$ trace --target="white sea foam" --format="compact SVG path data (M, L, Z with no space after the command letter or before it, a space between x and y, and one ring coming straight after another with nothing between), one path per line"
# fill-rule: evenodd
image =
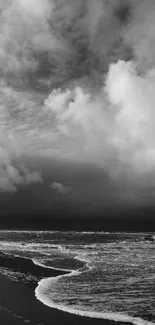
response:
M134 317L122 314L117 313L97 312L93 312L80 310L60 304L55 303L44 293L46 289L48 289L49 285L51 285L51 282L55 282L59 280L60 278L74 276L80 274L80 272L78 271L73 271L69 274L61 275L54 278L50 278L44 279L38 282L38 286L35 290L35 294L36 298L42 302L43 304L56 309L73 314L91 318L102 319L113 320L111 321L122 322L131 323L137 325L154 325L155 323L148 321L142 319L138 317Z
M59 271L71 272L74 270L70 269L60 268L56 268L52 266L47 266L38 261L34 259L32 259L32 260L34 264L42 267L51 269Z
M155 325L155 323L148 321L142 319L138 317L134 317L120 313L114 312L96 312L86 311L66 306L62 304L58 304L53 301L47 296L46 291L51 286L52 282L54 283L58 281L62 278L67 277L77 276L82 273L79 268L79 270L73 270L69 273L50 278L43 279L38 282L38 285L35 290L35 294L36 298L42 302L43 304L56 309L73 314L85 317L93 318L98 319L104 319L111 320L117 322L122 322L131 323L135 325ZM91 268L88 262L86 265L90 270ZM78 259L78 255L74 258ZM79 258L80 261L83 258ZM70 270L66 270L64 271L68 271Z

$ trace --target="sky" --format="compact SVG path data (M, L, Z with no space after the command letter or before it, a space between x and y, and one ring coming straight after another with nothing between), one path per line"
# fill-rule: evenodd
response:
M155 0L6 0L0 0L0 157L0 176L1 218L15 214L22 215L27 210L29 216L38 211L47 211L51 216L66 214L104 215L109 211L130 207L132 209L154 208L155 190L155 91ZM9 204L14 208L8 208Z

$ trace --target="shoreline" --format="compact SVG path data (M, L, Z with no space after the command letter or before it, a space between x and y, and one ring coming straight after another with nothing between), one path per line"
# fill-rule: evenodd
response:
M22 283L15 281L11 279L6 275L0 274L0 323L3 325L22 325L26 323L33 325L57 325L61 324L74 325L81 325L81 323L85 325L116 325L116 321L105 319L94 318L72 314L68 312L60 310L56 308L52 308L45 305L39 300L35 296L35 291L39 283L33 281L29 283ZM30 259L25 259L18 257L7 256L0 252L0 266L11 268L15 270L20 270L34 274L35 271L41 279L48 277L56 277L62 275L69 274L70 272L65 272L53 269L43 267L35 265ZM117 325L128 325L133 323L127 322L123 322L117 321Z
M53 308L48 307L36 299L33 288L17 282L13 281L6 276L0 274L0 307L5 308L5 313L7 314L9 313L10 320L4 323L1 314L1 309L0 312L0 316L1 324L12 325L16 324L22 325L28 323L34 325L49 325L53 324L57 325L61 324L72 325L82 325L80 324L89 325L94 325L98 324L107 325L115 325L116 323L115 321L111 321L107 320L84 317L72 314ZM117 324L120 325L125 324L123 325L132 324L124 322L117 322Z

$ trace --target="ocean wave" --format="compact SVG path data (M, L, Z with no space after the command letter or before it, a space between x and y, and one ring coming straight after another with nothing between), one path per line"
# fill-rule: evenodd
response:
M69 277L77 275L78 275L82 272L76 271L72 271L70 274L60 275L56 277L52 278L42 279L42 280L38 282L38 285L35 290L35 295L37 299L43 303L43 304L56 309L73 314L86 317L100 319L104 319L111 320L117 322L122 322L131 323L137 325L154 325L155 323L148 321L144 320L141 318L137 317L133 317L131 316L118 313L108 312L97 312L85 311L70 307L64 306L66 305L58 304L54 303L44 292L48 288L51 283L51 281L59 281L60 278L65 277Z
M90 233L84 232L78 233L80 237L75 237L73 232L64 237L62 232L57 232L59 237L46 235L44 231L40 232L34 231L35 236L22 236L20 232L19 236L6 236L0 243L0 247L4 248L3 253L26 259L32 261L37 266L44 268L41 275L38 276L34 286L36 298L47 306L71 313L87 317L107 319L115 321L128 322L138 325L149 325L154 324L153 296L152 281L154 277L153 267L155 260L153 251L154 247L143 241L144 234L138 234L138 240L132 235L124 237L124 233L120 239L115 236L113 237L109 236L109 241L103 241L103 237L96 237L96 232L91 232L92 238L88 237L88 241L82 236ZM98 290L105 294L105 300L108 296L107 306L103 298L103 305L100 301L100 294L97 298L89 296L85 305L84 298L79 300L71 298L71 303L68 299L65 283L72 283L73 297L75 297L74 291L75 285L78 293L80 280L83 292L91 287L91 280L94 284L94 290ZM122 296L116 303L115 294L115 290L118 295L122 280L122 288L126 288L125 284L131 285L136 281L141 287L128 288L130 293L122 291ZM140 302L135 305L134 300L136 294L133 294L130 302L130 294L132 295L134 288L137 288L137 292L143 300L146 299L147 314L143 310L143 306ZM110 277L114 270L116 277L112 282ZM58 297L53 298L53 289L56 284L56 290L55 292ZM84 266L79 267L79 263L75 260L82 261ZM62 299L61 294L61 281L65 284L62 290ZM143 282L148 279L148 289ZM51 278L52 274L51 269L58 271L53 273L54 277ZM36 236L36 232L39 236L41 232L45 237L41 235L39 239ZM51 288L51 297L46 291ZM147 290L152 295L147 299ZM47 231L46 234L55 233L55 231ZM111 297L115 299L116 304L112 303ZM76 276L77 278L67 279L67 277ZM111 296L106 289L111 289ZM59 281L65 275L66 279ZM113 283L118 284L113 289ZM93 305L93 310L91 307L91 298ZM96 285L94 281L97 274ZM105 306L105 312L101 312ZM63 299L63 292L66 294ZM47 279L42 279L45 275ZM23 262L19 263L22 267ZM10 240L4 242L7 238ZM143 298L143 293L146 294ZM140 242L144 243L142 246Z
M55 277L45 279L41 279L38 283L38 285L35 290L35 294L36 298L44 304L52 308L54 308L62 311L81 316L86 317L100 319L104 319L111 320L116 322L120 322L131 323L135 325L155 325L155 323L143 319L139 317L135 317L127 315L122 313L116 312L100 312L90 311L78 309L71 307L69 307L64 304L58 304L49 298L45 292L50 287L52 282L54 282L54 283L58 281L62 278L76 276L80 275L82 273L87 272L93 268L88 264L90 263L86 263L86 265L87 269L83 271L84 270L71 270L71 272L66 274L59 275ZM82 260L78 255L74 258L81 260Z
M51 266L49 266L45 265L38 261L34 259L32 259L32 262L36 265L46 268L55 270L59 271L72 272L73 270L72 269L58 268Z

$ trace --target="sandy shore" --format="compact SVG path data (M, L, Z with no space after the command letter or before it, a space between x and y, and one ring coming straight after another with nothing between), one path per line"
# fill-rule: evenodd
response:
M66 325L94 325L98 324L107 325L122 325L123 323L116 322L106 320L83 317L74 315L51 308L47 307L35 298L34 290L37 285L37 283L32 282L27 285L22 283L16 282L4 275L0 274L0 325L21 325L25 324L40 325L57 325L61 324ZM47 270L48 276L55 276L61 272L50 269L48 270L38 266L36 266L29 260L24 260L25 265L23 267L24 269L29 268L30 273L37 272L42 275L42 272ZM1 255L0 260L0 267L4 263L6 268L8 262L11 268L20 269L23 264L23 259L19 258L14 260L11 258L7 263L7 259ZM126 325L128 323L124 323Z

